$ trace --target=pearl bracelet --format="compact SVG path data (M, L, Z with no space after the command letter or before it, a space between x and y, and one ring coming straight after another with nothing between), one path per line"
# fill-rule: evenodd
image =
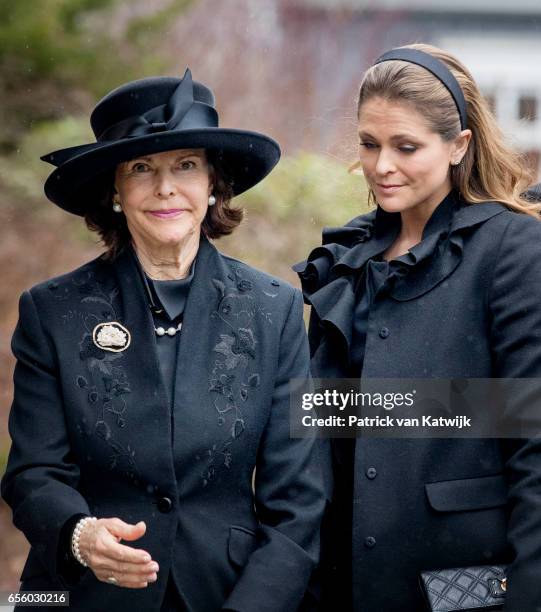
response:
M78 521L72 534L71 545L71 550L73 555L77 561L85 567L88 567L88 565L81 555L79 547L79 542L82 531L87 523L92 521L96 521L98 518L89 516L83 518Z

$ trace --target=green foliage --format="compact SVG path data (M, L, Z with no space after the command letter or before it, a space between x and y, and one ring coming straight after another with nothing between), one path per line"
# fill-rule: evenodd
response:
M0 23L0 87L3 92L3 98L0 107L0 144L5 151L16 148L18 141L33 122L55 118L84 107L102 87L118 83L127 68L119 59L104 69L110 56L112 43L104 33L90 32L83 26L83 17L87 11L110 7L118 0L4 0L0 0L0 13L3 17Z
M147 15L129 20L115 16L117 7L122 8L120 0L0 0L0 87L3 97L0 107L0 149L10 151L16 148L21 137L32 122L46 121L87 110L100 97L123 82L164 70L167 57L151 52L167 25L181 12L191 6L194 0L173 0L165 8L153 10ZM120 27L113 36L110 24L112 19L119 21Z
M147 44L162 35L165 27L181 12L190 7L194 0L176 0L169 5L144 17L137 17L125 25L125 40L135 46L131 49L124 47L122 39L112 39L106 32L106 19L96 20L93 28L87 17L101 14L106 18L120 1L118 0L0 0L0 66L4 75L6 70L16 82L5 80L15 86L49 78L57 79L68 85L78 85L99 96L124 79L128 78L133 70L141 71L141 65L131 66L131 58L144 48L146 57L152 57Z
M321 243L321 231L323 227L342 225L354 217L368 211L366 185L361 175L348 173L347 166L328 156L300 152L297 156L284 157L270 175L257 186L234 201L245 207L246 221L230 237L220 240L219 248L264 270L271 272L296 284L297 280L290 267L294 262L304 259L310 251Z
M85 36L81 23L81 18L84 13L113 5L117 0L16 0L0 0L0 11L3 17L0 23L0 58L3 64L3 70L7 69L21 81L29 82L54 76L61 78L74 74L74 67L88 65L88 52L99 50L99 41Z
M301 153L295 156L283 158L273 172L260 184L239 198L239 202L246 206L249 210L255 210L276 219L277 222L290 222L310 223L317 226L338 226L357 215L366 207L367 193L364 180L359 174L348 173L347 166L328 156L323 156L310 153Z
M94 137L90 128L87 118L69 117L58 121L51 121L39 123L32 129L27 131L22 137L16 150L10 155L0 156L0 181L14 196L21 200L21 205L32 206L34 201L43 197L43 184L49 173L53 170L53 166L40 160L42 155L58 149L94 141Z

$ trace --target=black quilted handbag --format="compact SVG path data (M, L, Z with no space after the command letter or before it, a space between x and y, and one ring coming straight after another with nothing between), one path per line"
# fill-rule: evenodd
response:
M505 575L506 566L477 566L471 567L435 570L421 573L421 584L431 612L444 612L486 610L502 610L507 586Z

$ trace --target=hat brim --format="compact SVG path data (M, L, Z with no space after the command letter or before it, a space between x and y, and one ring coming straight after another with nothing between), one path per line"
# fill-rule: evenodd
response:
M200 128L198 129L160 132L139 137L108 143L97 143L94 148L84 150L55 169L48 178L44 187L45 193L49 200L69 212L83 217L90 206L96 205L96 197L104 193L104 180L110 180L111 173L119 163L144 155L178 149L196 149L201 148L217 154L232 185L234 195L239 195L261 181L273 169L280 157L280 147L274 140L262 134L243 130L220 128Z

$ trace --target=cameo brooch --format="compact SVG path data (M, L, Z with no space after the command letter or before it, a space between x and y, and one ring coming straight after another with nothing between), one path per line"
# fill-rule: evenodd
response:
M99 348L106 351L117 352L121 352L127 349L131 342L131 335L127 328L117 322L109 322L105 323L101 323L95 326L92 333L93 343Z

